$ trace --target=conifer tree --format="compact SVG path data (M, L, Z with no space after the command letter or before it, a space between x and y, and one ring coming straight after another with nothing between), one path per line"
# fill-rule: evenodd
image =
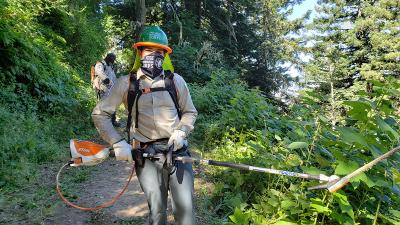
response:
M327 65L324 62L327 49L336 49L337 53L329 58L329 64L335 64L338 68L333 75L336 81L337 87L342 87L351 85L355 79L363 80L376 79L383 79L388 76L393 76L398 77L400 74L400 42L399 31L400 22L399 18L400 2L396 0L385 0L373 1L365 0L357 1L335 0L320 0L317 9L321 16L313 22L312 29L315 34L313 38L314 44L309 50L313 57L311 65L313 69L308 71L314 78L317 76L326 80L332 79L324 73L325 68L323 66L318 69L318 65L322 64Z

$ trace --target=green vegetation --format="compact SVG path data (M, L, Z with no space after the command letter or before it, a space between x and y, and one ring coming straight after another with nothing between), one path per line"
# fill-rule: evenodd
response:
M88 138L96 135L91 122L90 113L96 101L89 83L89 66L110 49L117 51L121 75L130 70L134 54L130 48L143 23L161 25L168 35L174 52L171 57L177 73L181 74L188 82L195 105L199 112L196 128L191 138L204 158L208 158L305 173L343 176L400 144L400 75L399 2L394 0L365 1L323 0L318 5L319 16L307 25L304 17L289 22L287 17L299 1L220 1L106 1L38 0L32 1L0 0L0 163L0 205L19 205L21 217L26 218L40 211L40 216L32 221L39 223L53 208L45 201L47 189L41 189L24 197L12 194L38 182L44 164L58 164L68 157L66 148L71 137ZM318 182L280 176L211 167L201 168L203 175L210 185L201 189L198 207L201 214L211 214L212 218L202 218L206 224L400 224L400 155L396 154L354 179L341 190L333 194L325 190L307 191L307 187L314 186ZM290 77L285 66L288 61L303 71L303 76L296 82ZM277 92L285 95L288 84L299 89L298 96L275 97Z
M252 91L235 89L235 94L219 115L211 114L209 120L202 119L199 124L206 127L204 134L215 132L216 127L222 137L215 143L217 147L207 154L207 158L248 164L262 167L273 168L316 174L335 174L341 176L349 173L399 144L399 128L398 100L389 100L396 96L388 93L398 93L400 81L391 79L387 82L369 81L375 84L374 93L369 94L363 91L356 91L351 99L338 103L344 111L339 122L334 127L328 118L331 112L329 107L325 109L320 107L326 99L310 90L304 91L298 104L293 104L286 115L278 114L279 110L274 105L260 104L249 106L252 102L259 102ZM216 180L213 201L220 215L229 215L230 224L315 224L319 223L336 224L371 224L376 220L380 224L395 224L399 222L398 213L399 199L399 167L397 162L400 158L397 154L393 159L379 164L365 174L354 179L351 184L335 194L330 194L325 191L306 191L306 187L318 184L314 182L253 172L241 172L233 170L214 170ZM238 122L238 120L254 121L251 126ZM226 122L226 115L232 115L234 122ZM213 94L201 97L210 100ZM248 96L242 100L236 96ZM203 125L201 121L207 121L208 126ZM268 105L268 111L261 108Z
M52 193L54 189L49 189L39 185L53 179L53 177L41 177L43 165L53 164L68 157L67 147L70 138L79 137L84 138L96 134L90 121L90 112L95 103L95 98L87 82L89 79L87 69L92 62L96 60L105 49L106 41L100 34L104 33L100 20L93 18L89 12L75 7L67 1L2 1L0 3L0 120L0 183L1 193L0 200L2 207L6 212L11 208L19 207L19 211L11 214L17 218L3 218L0 223L6 223L23 218L28 219L34 223L39 223L45 214L51 213L52 206L48 193ZM19 190L25 190L30 186L36 186L37 193L24 193Z

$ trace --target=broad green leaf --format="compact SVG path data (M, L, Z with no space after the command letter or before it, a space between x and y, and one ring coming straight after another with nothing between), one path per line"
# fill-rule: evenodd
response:
M400 171L397 169L392 168L393 177L394 183L399 184L400 184Z
M359 223L355 223L353 219L345 214L340 212L334 212L330 215L335 221L336 219L336 223L334 224L349 225L354 225ZM373 217L372 218L373 220Z
M321 201L323 200L319 198L311 198L311 204L309 206L315 210L316 212L321 213L327 214L331 212L331 210L327 207L325 202Z
M368 144L363 136L359 133L355 131L355 130L348 127L342 127L336 129L340 132L340 136L343 140L344 141L350 143L357 143L362 145L366 147L368 147Z
M288 163L291 166L298 166L303 164L303 162L299 156L295 154L289 154L286 158L287 165Z
M335 158L331 152L325 148L323 147L319 147L315 149L318 154L319 155L327 160L332 161L336 160L335 159Z
M298 128L298 129L295 130L295 132L298 136L305 137L306 135L306 134L303 129Z
M324 174L325 172L315 167L309 167L301 166L301 169L306 173L314 175Z
M377 158L383 154L379 148L373 144L369 146L369 148L374 158Z
M282 192L279 191L274 189L270 189L269 192L270 193L275 196L279 196L278 197L283 195Z
M342 161L338 161L338 164L335 170L335 174L338 175L346 175L350 173L359 168L359 166L356 162L352 161L345 161L347 162Z
M389 210L389 211L391 214L399 219L400 219L400 211L398 210Z
M353 101L343 101L343 104L346 105L351 106L353 108L358 109L364 111L366 109L371 109L371 103L364 99L365 100L361 99L363 100Z
M309 145L305 142L293 142L287 146L289 147L287 148L292 149L307 148L308 146Z
M381 214L378 216L382 219L384 220L382 221L389 222L390 222L390 224L396 225L400 224L400 218L393 216L389 217L385 215Z
M395 110L394 109L391 102L386 100L381 100L380 104L379 105L379 110L385 114L388 115L392 114Z
M235 207L234 214L229 216L229 217L234 224L242 225L250 223L249 222L249 216L242 212L240 209L236 208Z
M330 151L323 147L318 147L320 148L316 148L317 151L321 153L321 155L325 156L331 160L335 158L334 157L332 153Z
M322 115L318 115L319 119L325 123L330 123L329 119Z
M348 200L346 195L343 194L341 194L345 192L341 191L340 192L336 192L332 195L334 195L334 199L338 202L341 209L343 213L347 213L354 221L354 214L353 209Z
M227 205L231 207L232 208L236 208L240 207L242 202L243 202L243 200L240 193L238 193L234 196L231 196L231 197L225 200Z
M281 203L281 207L284 209L288 209L297 205L294 201L288 200L283 200Z
M393 186L391 181L384 179L384 177L382 177L376 178L376 176L374 180L375 186L381 187L385 187L389 189L393 188L391 187Z
M261 145L261 143L253 141L251 141L246 144L248 145L257 151L263 151L265 149L264 146Z
M338 175L347 175L359 168L359 166L356 162L348 161L350 162L339 161L337 166L335 170L335 174ZM353 186L356 187L358 186L357 182L362 181L367 184L368 187L372 187L376 185L375 184L365 173L362 173L357 176L352 178L350 182L354 182Z
M368 187L372 187L375 186L375 182L370 179L365 173L362 173L357 176L351 179L351 183L353 181L363 181Z
M364 121L368 120L367 112L371 109L371 106L369 102L361 101L344 101L343 105L344 104L349 106L352 107L349 111L348 113L352 119Z
M320 213L324 213L326 214L331 212L331 210L329 209L330 208L322 205L312 203L311 205L310 203L310 207L314 209L315 209L316 212Z
M399 141L400 137L400 135L391 127L382 119L383 118L378 117L377 116L376 121L379 127L382 131L387 132L393 136L396 141Z
M315 161L320 165L323 167L326 167L331 166L332 162L328 160L322 156L320 155L322 154L315 154L314 157Z
M268 199L268 204L269 204L275 208L279 206L280 202L280 201L277 197L273 196L269 198Z
M397 122L394 118L390 117L388 117L383 120L390 126L397 126Z

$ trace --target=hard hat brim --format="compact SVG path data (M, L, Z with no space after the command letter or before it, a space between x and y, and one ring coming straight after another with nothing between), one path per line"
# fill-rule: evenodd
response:
M172 49L169 47L165 45L160 44L152 42L138 42L133 45L134 48L138 49L138 47L155 47L163 49L167 51L167 53L171 54L172 53Z

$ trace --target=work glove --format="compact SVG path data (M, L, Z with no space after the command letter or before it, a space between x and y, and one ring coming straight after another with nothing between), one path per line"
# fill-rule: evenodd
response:
M130 162L133 162L132 153L132 146L128 144L125 140L122 140L112 145L115 153L115 156L117 160L126 160Z
M169 146L173 145L173 151L175 151L182 148L183 146L187 144L186 137L186 133L180 130L174 130L174 131L169 139L168 143L168 147Z

